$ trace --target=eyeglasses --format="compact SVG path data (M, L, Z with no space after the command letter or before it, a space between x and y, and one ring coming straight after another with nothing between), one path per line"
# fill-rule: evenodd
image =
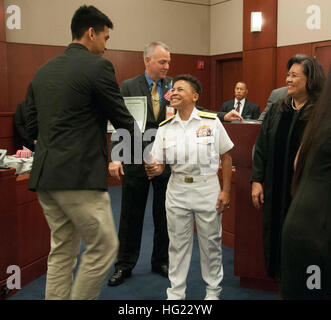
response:
M287 75L287 77L296 78L304 77L303 73L302 75L297 74L294 72L288 72Z

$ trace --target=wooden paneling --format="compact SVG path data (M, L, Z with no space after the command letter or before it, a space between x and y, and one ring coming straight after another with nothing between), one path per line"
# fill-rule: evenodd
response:
M276 81L276 88L281 87L286 85L286 77L287 71L286 67L287 63L292 56L298 53L306 54L307 55L312 56L312 46L311 42L306 44L294 45L290 46L278 47L277 50L277 60Z
M199 100L199 105L200 105L206 108L210 108L210 57L208 56L189 55L183 54L171 54L171 63L169 71L169 76L173 77L182 74L190 74L195 77L198 78L201 83L202 87L202 94ZM197 64L199 60L204 61L204 69L198 71Z
M236 168L238 173L237 179L236 192L240 197L240 201L237 202L238 214L236 228L236 234L238 235L238 239L236 242L236 251L235 255L236 263L235 274L246 277L257 278L264 278L267 276L265 266L263 250L262 223L262 210L256 210L253 206L251 196L251 187L250 183L251 175L251 168L240 168Z
M16 111L17 104L25 99L25 97L28 86L37 70L46 62L64 51L64 47L48 46L24 44L9 43L7 44L8 70L8 92L9 96L8 111Z
M233 98L234 87L234 83L242 79L242 53L233 53L229 54L219 55L211 57L210 87L210 108L213 110L219 111L223 102Z
M4 111L8 111L8 88L7 69L7 44L4 42L0 42L0 112Z
M17 148L18 144L18 140L16 136L15 135L13 117L14 113L10 112L3 112L5 113L0 112L0 147L1 149L5 149L7 150L7 154L10 155L16 153Z
M0 0L0 113L1 111L5 111L7 110L8 100L8 92L7 71L7 46L5 42L6 41L5 26L4 0Z
M5 279L9 276L6 272L8 266L13 265L17 265L17 258L15 245L16 229L17 225L16 206L16 198L15 187L16 183L15 178L15 169L5 170L0 169L0 193L1 197L0 206L0 286L5 283Z
M277 16L278 0L243 0L243 49L244 51L263 48L276 47L277 45ZM255 11L262 12L262 20L263 18L262 31L258 32L251 33L250 28L251 12Z
M236 200L235 189L236 191L235 184L235 180L236 170L232 169L231 189L230 198L230 208L223 213L222 216L222 244L229 247L234 249L235 241L235 216ZM222 185L222 169L221 167L218 173L220 181L221 187Z
M23 286L39 277L47 271L47 258L50 246L50 232L43 213L38 201L35 193L28 191L28 183L29 175L25 174L16 178L15 169L9 169L7 170L0 170L0 192L1 196L0 209L0 286L5 285L9 275L6 272L7 267L11 265L18 265L21 270L21 283Z
M327 75L331 64L331 41L327 41L325 42L321 42L312 44L312 48L313 54L316 58L321 64L323 68L326 75Z
M2 107L3 111L15 111L18 103L24 100L27 88L35 73L39 68L42 65L50 59L62 53L66 47L49 46L25 44L7 43L8 69L8 105ZM172 54L169 75L173 76L184 73L189 73L196 77L202 82L203 92L200 101L201 106L209 107L210 103L210 57L180 54ZM120 86L122 81L140 74L144 72L143 52L139 52L112 50L107 50L104 57L113 63L117 80ZM203 70L197 70L197 60L204 60L205 66ZM3 54L7 51L3 48L2 52ZM0 56L1 54L1 46L0 48Z
M14 127L13 119L14 113L12 112L0 112L0 138L4 138L13 137Z
M111 61L114 66L116 78L120 86L122 81L136 76L144 72L145 68L143 58L143 52L126 51L114 50L107 50L103 57Z
M17 182L16 188L17 200L17 205L19 206L23 206L28 203L33 201L38 200L36 192L33 192L28 190L28 186L29 174L23 174L18 176L16 180ZM40 206L37 211L41 210Z
M5 24L6 26L5 19L4 4L4 0L0 0L0 42L5 41L6 41Z
M242 77L242 59L234 59L236 60L225 61L221 63L222 65L222 99L221 103L230 100L234 98L234 89L237 82L243 80Z
M276 48L268 48L266 49L261 49L250 51L245 51L243 54L243 78L247 83L249 90L248 99L253 102L260 106L260 111L262 112L266 105L267 100L271 92L275 85L275 76L276 54Z
M237 82L242 80L242 60L240 57L239 59L223 60L218 60L216 66L216 95L215 99L216 103L215 111L220 111L223 103L234 98L234 89Z
M252 157L252 148L254 144L260 128L260 124L230 123L224 123L224 126L235 146L231 153L234 165L236 169L235 180L235 196L236 200L235 209L235 244L234 251L235 255L234 260L234 267L235 275L240 276L241 284L251 288L253 283L256 289L274 289L274 283L266 274L263 251L262 224L262 212L255 209L252 203L251 196L251 186L250 181L251 177Z
M252 148L255 142L255 138L256 138L260 129L260 124L252 123L232 123L224 122L223 125L230 137L234 145L233 149L231 151L233 166L237 167L250 168L252 167Z
M37 199L34 200L17 206L17 225L19 237L17 239L17 250L19 266L25 266L42 257L47 257L50 247L50 232L43 212ZM24 188L17 188L18 192L28 193L27 187L28 179L17 182L19 184L23 184ZM17 193L17 199L21 198L21 193Z

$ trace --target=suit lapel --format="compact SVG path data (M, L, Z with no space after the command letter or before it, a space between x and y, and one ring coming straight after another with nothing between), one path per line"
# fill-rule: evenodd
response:
M231 101L231 105L230 103L229 108L227 108L226 112L228 112L232 110L236 110L237 105L236 107L235 103L235 99L232 99Z
M147 105L149 117L151 120L154 119L154 113L153 106L151 98L151 94L148 85L147 81L145 77L145 74L142 74L139 80L140 84L141 91L141 95L147 97ZM169 78L165 78L162 82L162 96L160 100L160 110L157 121L155 122L163 121L165 118L165 109L169 102L164 98L164 94L169 90L170 83Z
M147 98L147 107L149 111L150 111L154 118L153 106L152 103L151 96L148 85L147 81L145 77L145 74L142 74L139 80L140 84L141 92L142 90L141 94L142 96L146 96Z
M240 116L244 117L248 112L249 114L249 103L247 99L245 101L244 107L242 113L242 115Z

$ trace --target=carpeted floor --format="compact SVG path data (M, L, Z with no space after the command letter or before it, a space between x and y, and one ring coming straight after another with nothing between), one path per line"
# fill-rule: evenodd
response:
M150 190L149 199L146 211L140 257L131 277L125 281L122 285L115 287L107 287L108 276L106 280L100 295L100 300L162 300L166 299L166 290L169 285L169 280L151 272L150 257L151 257L153 238L153 224L151 212L152 209L151 204L152 190ZM234 276L233 249L223 246L223 254L224 276L222 283L223 290L221 294L221 299L226 300L278 300L277 293L240 288L239 284L239 278ZM193 252L190 270L187 280L187 300L200 300L204 298L205 294L205 284L201 277L199 251L197 238L195 235ZM45 275L25 286L8 300L44 300L45 280ZM117 229L119 223L121 195L121 187L110 187L109 189L114 217ZM114 272L114 266L110 269L109 276ZM84 244L81 249L84 250Z

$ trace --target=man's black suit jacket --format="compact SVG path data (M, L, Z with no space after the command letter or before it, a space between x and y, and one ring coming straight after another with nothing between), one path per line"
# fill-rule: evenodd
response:
M169 105L169 101L164 98L164 94L171 88L172 84L172 79L168 77L161 80L162 86L162 96L160 100L160 111L157 120L155 120L152 102L151 95L145 75L144 73L133 78L123 81L121 85L121 93L123 97L142 96L147 96L147 119L146 124L145 131L152 128L157 129L160 123L165 120L166 114L166 106ZM144 168L143 164L130 164L128 165L124 164L123 168L126 175L141 176L146 176L145 168ZM170 170L167 165L163 174L168 175L170 174ZM152 142L148 142L143 143L143 148ZM111 150L116 143L111 142Z
M251 102L246 99L245 102L243 110L241 115L243 119L253 119L255 120L259 118L260 112L260 107L257 105ZM235 100L234 99L224 102L221 108L221 112L226 112L226 113L234 109L235 109L234 106Z
M125 105L116 80L112 63L105 59L90 52L85 46L75 43L71 43L64 53L49 61L38 70L32 81L32 100L27 106L27 131L30 137L37 140L33 165L30 177L29 186L31 190L69 190L92 189L107 190L108 164L107 139L107 120L111 121L115 128L125 128L133 135L135 122Z

